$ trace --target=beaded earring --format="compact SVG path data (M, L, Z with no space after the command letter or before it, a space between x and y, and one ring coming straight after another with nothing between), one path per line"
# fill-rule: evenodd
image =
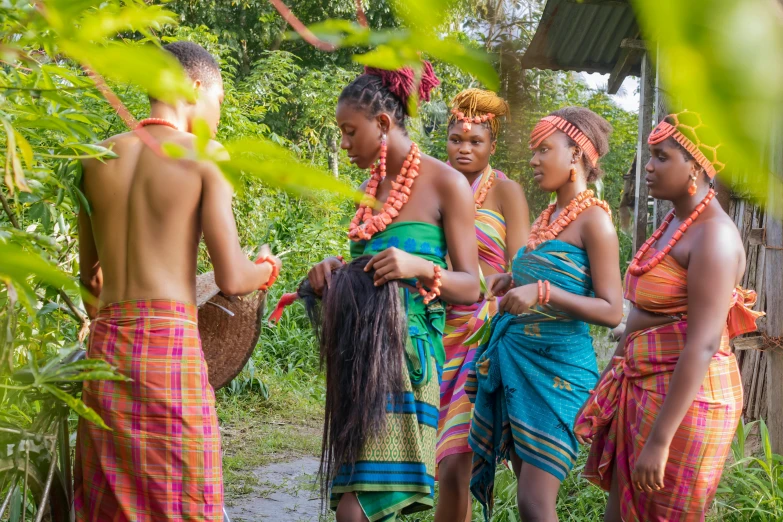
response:
M383 132L381 140L381 148L379 162L381 173L382 178L384 178L386 173L386 168L387 145L387 136L385 132Z
M576 167L574 166L572 166L570 170L570 181L575 182L577 178L577 174Z
M691 174L690 178L691 182L688 188L688 193L690 196L694 196L696 194L697 190L697 186L696 181L697 181L697 177L695 174Z

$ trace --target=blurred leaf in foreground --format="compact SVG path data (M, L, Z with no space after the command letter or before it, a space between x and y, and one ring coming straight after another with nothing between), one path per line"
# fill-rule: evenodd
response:
M729 166L721 176L724 181L761 202L766 200L770 183L781 183L781 179L770 174L768 149L770 136L783 114L783 6L774 0L633 0L645 35L658 44L660 73L676 109L684 108L701 113L704 120L723 139L722 160Z

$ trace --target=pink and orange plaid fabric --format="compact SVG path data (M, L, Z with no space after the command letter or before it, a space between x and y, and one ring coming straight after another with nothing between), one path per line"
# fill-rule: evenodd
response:
M79 424L75 476L75 505L79 522L202 521L222 521L223 494L220 438L213 391L209 383L197 326L196 306L165 300L119 302L103 308L93 325L88 348L88 357L106 360L133 381L86 381L82 400L99 414L112 431L107 431L82 419Z
M631 473L665 399L670 380L685 343L687 332L687 292L686 271L669 256L647 274L637 277L627 274L626 295L637 307L656 313L680 316L676 322L632 333L626 340L625 357L614 357L611 369L596 387L596 391L575 423L575 433L594 438L583 476L608 492L615 471L618 479L622 518L627 522L701 522L715 494L742 410L742 384L736 361L729 345L730 334L744 333L755 327L755 318L762 314L748 310L747 305L755 301L754 294L737 289L734 295L734 304L718 351L713 358L700 390L673 439L665 472L664 489L651 493L640 492L631 485ZM730 328L732 313L735 318Z

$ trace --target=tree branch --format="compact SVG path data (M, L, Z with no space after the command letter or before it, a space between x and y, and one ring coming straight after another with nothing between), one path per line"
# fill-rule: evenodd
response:
M4 210L8 216L11 223L14 228L18 229L20 228L15 216L12 211L4 194L0 190L0 200L2 204Z

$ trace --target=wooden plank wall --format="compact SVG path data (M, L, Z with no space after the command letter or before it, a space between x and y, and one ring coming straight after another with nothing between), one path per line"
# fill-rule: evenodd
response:
M742 237L747 257L746 271L742 283L743 288L755 289L758 294L757 310L766 310L766 287L764 283L765 275L765 249L763 243L763 234L758 231L765 228L767 216L763 209L745 200L732 197L729 212L737 226ZM744 395L744 411L746 420L766 419L768 414L767 381L769 357L766 352L754 349L736 350L736 353L743 381ZM761 331L765 331L766 318L762 318L758 323Z

